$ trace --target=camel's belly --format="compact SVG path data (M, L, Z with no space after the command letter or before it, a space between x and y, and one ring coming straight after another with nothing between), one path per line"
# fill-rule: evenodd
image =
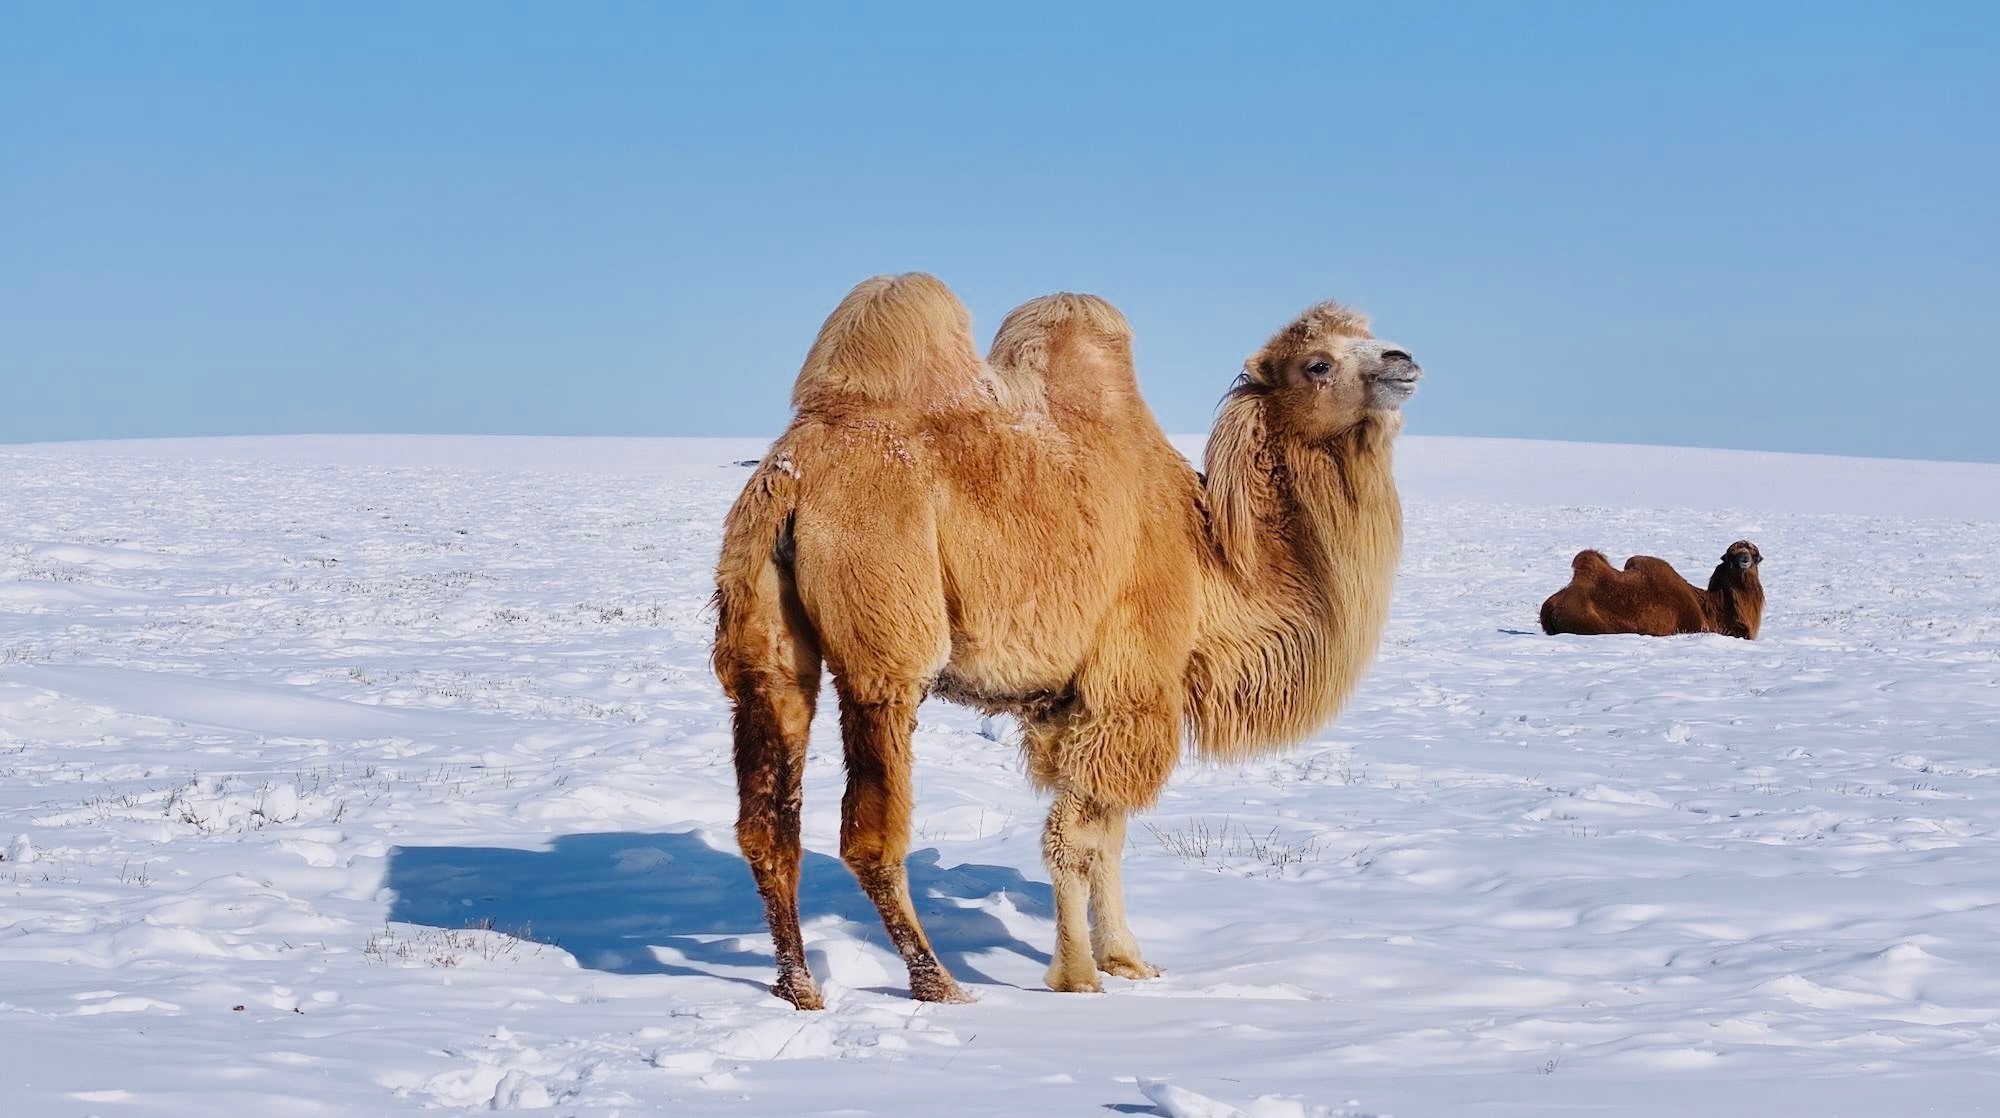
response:
M968 547L949 539L941 548L945 566L946 613L950 631L950 652L945 672L974 690L993 695L1041 695L1068 690L1101 635L1121 583L1128 575L1129 560L1090 562L1106 549ZM983 538L1009 539L1004 530Z
M1004 618L1005 623L954 627L950 659L940 679L950 686L940 688L940 695L950 689L971 705L1001 708L1024 703L1036 703L1069 691L1087 651L1082 633L1052 631L1049 627L1032 625L1032 615ZM985 696L985 701L974 701L975 696Z

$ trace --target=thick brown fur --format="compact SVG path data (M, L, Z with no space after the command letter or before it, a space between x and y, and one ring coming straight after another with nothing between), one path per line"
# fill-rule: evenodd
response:
M1572 582L1543 602L1539 617L1545 633L1590 635L1623 634L1662 636L1689 633L1710 633L1755 640L1765 599L1760 577L1761 552L1750 541L1736 541L1725 551L1705 590L1688 583L1669 563L1651 556L1628 557L1622 570L1612 567L1603 553L1591 549L1574 556Z
M1138 392L1128 323L1103 299L1067 294L1034 299L1006 317L986 363L974 357L967 313L941 282L916 274L861 283L828 318L794 389L798 415L753 475L727 520L718 571L715 669L734 705L740 842L765 902L780 966L776 993L804 1009L821 1004L803 957L796 904L800 774L822 661L835 677L848 770L840 845L910 969L912 995L932 1001L964 998L917 925L904 870L911 804L909 736L926 693L1020 719L1029 778L1055 796L1043 841L1057 901L1058 945L1047 979L1056 990L1098 990L1098 972L1151 977L1125 922L1118 868L1128 813L1152 804L1180 755L1184 727L1199 755L1237 759L1294 742L1331 718L1365 668L1379 640L1402 533L1389 449L1419 371L1407 355L1369 338L1363 319L1328 303L1312 309L1252 356L1209 441L1206 484L1167 440Z

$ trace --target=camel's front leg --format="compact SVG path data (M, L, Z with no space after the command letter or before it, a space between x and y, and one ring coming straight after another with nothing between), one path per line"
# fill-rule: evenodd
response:
M1064 992L1099 992L1102 988L1092 951L1087 917L1093 870L1101 849L1105 808L1072 790L1058 793L1045 826L1043 849L1045 862L1051 876L1056 909L1057 937L1053 961L1045 979L1052 990Z
M1089 876L1091 904L1090 935L1095 965L1104 972L1130 979L1148 979L1160 976L1160 970L1144 960L1139 947L1127 924L1123 895L1121 869L1128 819L1125 811L1112 809L1107 814L1099 833L1101 842Z
M1075 792L1060 792L1048 814L1048 824L1042 833L1042 858L1048 862L1048 878L1056 891L1056 959L1048 968L1048 988L1072 994L1102 990L1090 924L1090 901L1100 881L1108 824L1123 813ZM1119 879L1115 859L1112 863L1112 883ZM1117 834L1124 843L1124 826L1121 819ZM1117 926L1124 927L1124 914L1120 913Z
M1128 811L1154 802L1178 755L1179 710L1165 697L1152 701L1108 702L1065 728L1059 746L1049 751L1058 792L1044 835L1044 854L1054 888L1058 923L1055 958L1048 975L1050 988L1061 991L1100 991L1099 967L1127 977L1149 977L1156 973L1142 959L1125 922L1119 868ZM1092 920L1089 911L1094 900L1097 910Z

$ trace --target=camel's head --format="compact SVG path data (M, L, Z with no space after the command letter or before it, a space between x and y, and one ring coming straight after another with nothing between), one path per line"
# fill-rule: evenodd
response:
M1757 546L1746 540L1740 540L1729 545L1722 557L1721 562L1724 566L1732 567L1739 571L1749 571L1761 563L1761 554Z
M1414 392L1422 371L1404 348L1372 337L1365 316L1330 301L1314 306L1274 336L1244 363L1246 384L1265 395L1294 429L1308 436L1334 435L1369 419L1392 419Z

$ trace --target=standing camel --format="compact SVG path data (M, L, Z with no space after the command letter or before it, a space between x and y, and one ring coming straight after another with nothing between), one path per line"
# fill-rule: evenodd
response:
M1033 300L1008 315L982 363L962 303L935 277L915 273L863 281L830 314L809 352L792 394L796 414L728 514L717 574L715 670L734 705L734 750L740 800L737 835L765 906L779 968L773 992L803 1010L823 1005L805 958L798 917L801 777L823 662L833 672L849 784L842 802L841 855L875 905L921 1001L969 1001L931 947L913 910L905 868L911 815L911 733L926 693L1020 720L1029 779L1054 797L1042 844L1057 906L1057 945L1046 980L1054 991L1099 991L1099 971L1131 978L1155 977L1126 923L1119 870L1128 813L1152 805L1178 759L1184 725L1202 758L1245 759L1298 741L1331 719L1352 690L1378 646L1402 541L1390 447L1421 372L1405 351L1371 337L1364 317L1329 302L1311 308L1258 349L1223 402L1207 446L1205 479L1170 445L1138 393L1126 319L1101 298L1063 294Z

